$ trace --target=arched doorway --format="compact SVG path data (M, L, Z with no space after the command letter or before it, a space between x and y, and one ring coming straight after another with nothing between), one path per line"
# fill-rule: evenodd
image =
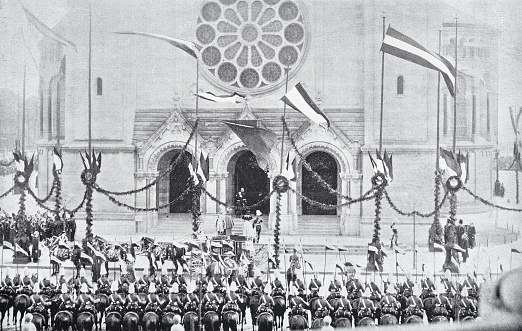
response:
M325 152L317 151L311 153L306 157L306 161L316 173L332 187L337 190L338 176L338 169L336 161L331 155ZM336 194L330 192L319 183L317 179L313 178L312 174L304 165L302 168L302 194L310 199L327 204L337 204L337 198ZM323 209L304 200L302 200L302 211L303 215L336 215L336 209Z
M192 156L191 153L185 151L185 158L180 160L175 166L170 173L159 180L157 184L157 202L158 206L166 204L174 200L182 194L187 189L190 176L190 173L188 169L188 162L190 162ZM186 197L160 211L162 214L171 213L188 213L190 210L190 197L186 195ZM163 155L158 164L158 171L161 174L168 170L170 166L174 163L181 151L182 150L171 150Z
M241 188L245 188L245 194L247 201L247 205L251 205L257 203L269 194L270 190L270 181L265 171L262 170L258 165L256 158L252 152L248 151L240 151L233 156L229 162L227 171L233 174L228 187L228 201L234 203L235 203L235 195ZM269 213L270 203L269 199L257 208L265 215ZM255 210L250 211L255 213Z

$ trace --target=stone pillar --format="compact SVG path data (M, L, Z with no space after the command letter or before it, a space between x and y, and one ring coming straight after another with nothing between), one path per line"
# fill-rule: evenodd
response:
M223 172L225 173L217 173L215 174L216 178L216 182L218 187L216 189L216 197L217 197L219 201L227 203L227 182L228 172Z
M149 213L140 212L136 212L134 218L136 223L134 230L138 232L143 232L147 231L150 227L149 221L147 215ZM135 203L136 207L142 208L146 208L148 199L147 190L146 190L135 193ZM135 187L140 188L146 185L148 181L146 172L141 171L135 172Z
M215 197L219 197L218 190L218 183L220 176L219 177L217 173L212 172L209 176L210 177L206 184L206 189L209 193ZM201 193L203 194L206 201L206 213L210 214L214 214L219 212L219 207L216 202L215 202L208 196L204 193Z
M147 192L148 208L153 208L157 207L158 203L157 202L157 194L156 190L157 188L157 184L154 184L146 190ZM152 211L147 213L149 217L150 221L151 224L155 226L158 222L158 215L159 215L158 211ZM153 172L155 173L149 173L148 178L148 183L152 182L157 178L159 174L158 172Z
M294 216L289 213L289 192L281 194L281 213L280 217L281 219L280 226L280 230L281 234L290 234L294 229ZM271 196L270 203L269 228L275 228L276 215L277 193L275 193ZM270 187L272 187L274 176L270 177Z
M357 205L348 205L341 207L341 235L360 236L360 226L361 218L356 211L358 210ZM360 196L360 185L362 185L362 174L355 172L353 173L345 173L341 174L342 186L342 193L351 197L356 198ZM354 208L349 207L354 206ZM352 210L354 211L352 214Z

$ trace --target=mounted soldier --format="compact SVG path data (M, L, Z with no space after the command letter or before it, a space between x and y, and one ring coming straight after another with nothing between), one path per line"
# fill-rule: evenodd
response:
M95 307L95 304L99 302L99 299L94 299L90 293L89 295L89 290L87 285L86 283L82 283L80 289L80 295L79 295L76 303L76 307L78 307L78 309L79 313L84 312L88 312L92 314L97 324L97 311Z
M107 293L110 291L111 285L108 279L106 274L102 274L98 280L97 281L98 288L99 292L108 294Z
M327 301L329 301L336 298L340 298L341 296L340 291L341 293L342 286L341 282L338 280L336 274L334 274L334 278L332 279L328 288L329 296L328 294Z
M290 282L294 282L297 278L297 274L296 270L300 269L301 268L299 256L297 254L297 250L298 249L294 248L293 253L289 258L290 267L288 269L286 273L287 275L287 282L289 286Z
M59 301L59 309L62 310L66 310L72 312L70 313L74 312L74 308L75 304L74 301L72 297L69 293L69 289L66 283L62 283L61 288L61 293L58 299Z
M415 315L422 319L423 318L424 306L422 301L420 298L422 291L420 288L415 287L414 290L413 294L406 300L406 305L403 309L403 320L402 318L403 323L408 316Z
M259 292L263 292L265 285L265 284L261 278L261 273L259 269L256 269L255 272L255 276L253 280L252 287L253 288L257 289Z
M162 313L161 307L163 304L163 302L159 297L157 293L156 284L152 281L149 286L148 293L146 300L147 303L145 308L145 312L155 312L156 314L161 315Z
M18 292L21 293L28 294L26 295L31 296L33 292L33 283L30 276L29 275L29 271L27 267L25 267L23 271L23 275L24 275L20 283Z
M284 283L278 278L280 278L280 274L279 270L276 269L274 272L274 279L271 283L272 292L271 295L272 297L279 296L285 297L285 292Z
M371 294L369 288L367 288L362 295L356 302L356 305L355 309L357 310L357 320L358 322L362 319L367 317L373 320L375 318L376 312L376 308L374 304L370 299Z
M142 275L138 281L138 292L141 293L146 293L148 288L149 288L151 283L150 276L149 277L151 270L152 269L144 268Z
M52 304L51 303L45 300L45 299L41 294L41 293L38 281L34 286L32 290L33 294L30 297L31 306L27 309L27 312L32 313L38 313L41 315L48 321L49 319L48 307Z
M307 321L308 319L306 311L306 310L310 308L307 302L302 299L302 298L298 296L297 288L293 285L290 290L289 297L289 309L290 307L289 317L297 315L303 316Z
M444 295L451 301L455 295L457 291L455 285L451 280L451 274L450 270L446 270L445 272L445 276L441 281L444 287L444 291L446 292L440 295Z
M461 299L458 303L458 311L459 319L462 320L471 317L475 319L478 315L477 303L473 296L470 295L470 292L467 287L464 287L461 292Z
M459 289L461 291L465 288L467 288L468 296L478 300L478 296L479 288L471 272L467 272L467 277L462 284Z
M398 322L400 317L400 313L401 305L397 300L395 296L397 295L395 288L391 285L387 290L386 294L381 299L379 304L381 312L381 316L387 314L388 314L392 315L396 317Z
M421 286L422 292L420 296L421 299L424 299L428 297L432 297L433 295L433 291L435 290L435 286L433 282L429 277L427 274L425 279L421 279Z
M183 305L183 304L182 300L179 294L179 287L178 283L173 283L170 289L169 288L169 293L167 297L167 304L165 308L164 309L165 312L172 312L179 315L182 315Z
M333 308L330 304L324 297L326 293L321 293L326 291L320 291L319 293L319 297L315 300L311 302L310 307L310 308L312 319L319 318L323 318L333 312ZM339 298L340 296L340 288L339 290Z
M407 298L411 296L413 293L413 289L415 285L413 281L411 280L411 276L412 276L410 272L409 271L406 275L406 280L401 284L400 289L400 293L403 297Z
M235 282L232 282L229 289L228 293L224 296L224 306L223 304L222 312L230 311L234 311L240 314L239 303L243 303L240 297L235 293L237 291L237 287Z
M310 283L308 288L310 292L308 300L310 300L313 298L318 297L318 294L320 289L322 285L321 281L317 279L318 274L315 271L313 279L311 279Z
M436 289L434 292L435 296L432 301L431 307L431 311L427 313L429 313L428 318L430 322L436 317L444 317L449 320L450 316L452 315L452 311L450 302L446 296L440 294Z
M146 301L142 300L136 293L135 289L135 285L134 283L130 283L129 287L128 294L126 297L125 305L125 309L127 312L130 311L136 312L140 318L140 321L144 314L144 313L141 307L145 305Z
M356 278L355 277L355 273L353 274L349 274L347 275L348 279L346 286L348 294L348 299L352 300L360 298L364 290L363 286L360 281Z
M110 290L111 294L108 297L109 301L109 305L107 309L107 312L114 311L121 313L123 306L124 308L125 301L118 292L119 292L119 288L118 283L117 281L113 281L111 285Z
M218 312L218 309L222 302L220 300L216 294L212 292L207 292L203 297L201 302L202 306L204 312L211 311Z

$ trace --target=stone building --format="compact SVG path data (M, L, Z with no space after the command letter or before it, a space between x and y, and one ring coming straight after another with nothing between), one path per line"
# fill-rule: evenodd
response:
M198 100L197 150L208 153L210 161L210 179L205 185L207 192L231 205L238 190L244 186L251 204L268 194L272 183L288 153L297 163L297 181L291 183L297 191L283 196L282 229L286 234L321 229L327 234L370 236L375 206L372 201L325 210L302 200L300 194L329 204L337 204L343 201L319 186L285 138L281 159L282 116L283 112L299 151L319 174L342 194L357 197L370 189L372 170L367 153L378 149L381 87L381 54L379 50L383 35L383 11L386 22L431 50L438 50L438 30L442 31L442 54L452 58L456 41L458 49L457 147L470 155L470 180L466 186L488 199L492 193L492 162L497 133L498 75L498 31L458 12L459 39L455 39L455 9L439 1L374 1L214 0L195 1L171 0L148 2L134 0L92 1L92 145L102 153L102 167L97 182L101 187L114 191L127 191L151 183L169 167L189 137L196 120L196 89L222 94L236 92L247 96L240 104L224 104ZM76 51L43 38L41 44L40 183L40 194L47 192L52 185L51 152L58 139L64 154L63 181L67 207L73 207L82 199L84 188L79 177L83 168L78 152L88 146L88 77L89 7L84 1L69 0L69 13L54 28L78 46ZM390 196L402 210L432 211L436 152L437 73L397 58L385 55L383 147L393 154L395 179L389 188ZM105 196L94 194L95 233L111 232L116 225L121 233L143 232L155 227L171 213L187 213L187 204L182 202L156 212L137 213L115 206ZM222 121L247 118L274 132L280 141L272 147L267 171L261 170L243 143ZM117 199L134 206L148 208L167 204L183 191L189 173L187 168L180 166L145 191ZM287 75L289 88L300 82L331 121L330 129L319 127L294 110L284 107L280 99L285 93ZM440 99L441 146L451 147L453 132L453 100L442 81ZM139 36L121 35L116 31L142 31L192 41L201 46L199 66L193 57L165 42ZM383 201L383 224L398 222L398 227L411 228L411 219L401 218ZM202 195L201 206L204 215L215 215L220 207L208 196ZM260 207L273 224L276 201L274 196ZM462 194L459 212L468 212L472 201ZM417 220L417 225L426 231L432 218ZM188 143L187 153L194 153L194 139ZM333 215L329 217L314 217L321 214Z

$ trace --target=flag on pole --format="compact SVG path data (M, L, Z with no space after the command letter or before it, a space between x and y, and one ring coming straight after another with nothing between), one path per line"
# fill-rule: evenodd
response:
M19 252L28 257L31 255L17 243L15 243L15 251Z
M314 269L312 265L309 261L304 260L304 261L309 267L313 272Z
M512 253L517 253L522 254L522 252L517 249L513 248L511 250Z
M58 263L56 264L60 264L63 262L56 257L57 256L51 255L51 259L50 257L51 262Z
M200 154L199 161L197 168L197 172L205 182L209 180L209 158L208 153L202 150L200 150Z
M404 255L406 254L404 250L405 249L403 249L400 247L396 245L394 245L394 251L399 254Z
M165 41L178 48L184 51L193 57L197 59L199 56L199 52L202 47L194 43L179 39L170 37L163 35L154 34L141 32L134 32L128 31L130 32L114 32L117 34L138 35L148 37Z
M24 12L29 23L33 25L37 30L45 36L48 37L65 46L71 46L76 52L76 45L62 36L58 34L41 21L33 14L23 5L22 6Z
M328 128L330 125L329 119L326 117L325 113L321 111L299 82L295 87L288 91L281 99L284 103L301 113L313 122L321 126Z
M325 246L325 250L328 250L326 251L331 250L336 250L335 247L327 244Z
M226 95L217 95L212 92L200 92L196 94L195 95L202 99L213 102L220 103L230 103L234 104L237 103L241 103L241 99L245 99L245 96L237 93L234 93Z
M347 248L343 246L338 246L338 251L343 252L348 251L348 248Z
M387 154L386 149L382 157L381 157L380 153L376 149L376 159L374 160L369 151L368 152L373 169L375 174L379 173L383 174L388 182L393 181L393 176L392 155Z
M4 241L3 244L3 248L6 249L14 250L14 246L9 242L8 241Z
M296 157L294 156L292 160L294 161L290 162L290 153L288 153L287 156L285 164L286 164L285 168L283 170L282 175L286 177L288 179L292 181L296 181L297 167Z
M344 270L342 263L339 261L337 262L336 263L336 268L340 269L341 273L345 271Z
M275 133L269 130L260 127L257 120L229 120L227 121L223 121L240 139L245 145L256 157L259 167L264 170L268 169L270 152L277 142L277 137Z
M504 272L502 264L501 263L499 267L501 272Z
M456 71L454 66L447 60L438 54L428 50L412 39L392 28L388 27L385 37L382 42L381 51L403 59L407 61L415 63L424 67L438 71L441 73L445 81L450 94L454 97L455 84L456 78Z
M83 252L82 251L80 256L82 260L83 259L88 260L92 265L93 263L93 261L91 257L85 253Z
M194 184L195 185L197 186L199 184L199 180L195 170L194 169L192 162L189 162L188 165L189 172L191 177L193 178Z
M439 250L444 252L445 251L445 247L442 245L438 243L435 242L433 243L434 247L435 248Z
M106 260L105 256L101 252L94 248L90 242L87 242L87 246L93 253L95 255L98 257L104 259L102 260Z

